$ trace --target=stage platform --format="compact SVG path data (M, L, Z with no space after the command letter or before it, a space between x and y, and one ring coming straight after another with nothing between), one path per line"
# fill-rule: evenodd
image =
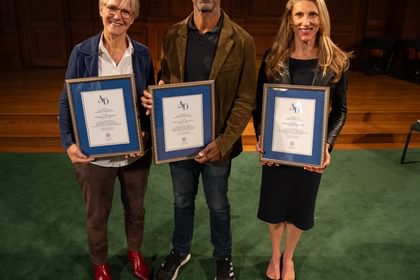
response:
M348 103L348 118L342 132L337 141L336 149L399 148L403 147L410 125L420 118L420 88L419 84L396 79L387 75L368 76L360 72L350 72ZM59 68L15 70L0 73L0 152L62 152L59 136L57 115L58 109L58 100L63 84L65 69ZM245 150L250 151L255 150L255 136L251 120L242 136ZM409 147L420 147L420 133L413 133Z

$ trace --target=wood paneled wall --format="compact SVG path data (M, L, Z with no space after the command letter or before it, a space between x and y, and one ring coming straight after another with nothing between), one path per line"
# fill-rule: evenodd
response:
M0 53L2 54L2 58L0 58L0 65L8 66L12 66L14 65L18 67L22 66L23 62L21 56L21 39L19 35L19 30L18 25L16 21L16 17L17 13L16 8L15 1L10 0L2 1L0 8Z
M2 57L0 61L0 68L57 67L65 67L72 47L77 43L98 32L103 28L98 12L98 0L2 0L0 7L0 33L1 37L0 50ZM397 2L389 0L326 0L331 18L333 39L344 49L358 51L363 37L368 36L420 37L420 18L416 14L420 7L419 0L401 0ZM265 50L270 46L277 31L280 16L282 15L286 0L222 0L221 5L228 15L250 32L255 39L257 48L257 55L260 59ZM141 14L129 31L131 36L150 47L154 60L158 61L160 56L162 37L166 30L174 23L186 17L192 10L191 0L141 0Z

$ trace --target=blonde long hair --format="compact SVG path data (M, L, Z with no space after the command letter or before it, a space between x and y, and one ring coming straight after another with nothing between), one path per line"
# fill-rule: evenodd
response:
M341 78L343 72L349 68L349 59L353 54L342 50L330 39L331 29L329 14L324 0L307 0L315 3L318 9L320 19L321 23L319 31L317 35L316 43L319 49L318 58L318 63L322 70L323 75L326 75L328 69L335 74L335 82ZM274 43L266 58L266 72L269 77L281 76L285 75L286 62L290 56L294 48L294 34L292 29L289 25L289 16L290 16L295 3L304 0L288 0L285 11L281 19L280 27L275 39Z

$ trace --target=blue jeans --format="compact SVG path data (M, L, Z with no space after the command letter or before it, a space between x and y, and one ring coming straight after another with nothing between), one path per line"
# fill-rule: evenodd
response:
M228 179L230 174L231 160L225 161L216 165L206 165L200 164L192 160L186 160L177 162L170 163L174 197L174 213L175 225L172 242L175 250L182 255L190 253L193 231L194 221L195 199L198 188L200 172L202 176L203 187L207 204L209 209L210 217L211 241L214 247L213 256L218 257L231 255L232 241L230 223L230 207L227 195L228 189Z

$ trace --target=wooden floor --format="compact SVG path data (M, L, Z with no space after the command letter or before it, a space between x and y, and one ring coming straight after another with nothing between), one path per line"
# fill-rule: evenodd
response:
M348 104L349 112L347 122L337 142L336 148L357 149L390 147L399 148L403 147L410 125L420 118L420 84L396 79L386 75L367 76L359 72L351 72L350 77L348 97ZM54 152L63 151L60 144L57 118L58 107L57 102L63 85L64 69L58 68L56 69L34 69L19 71L0 72L0 152ZM243 133L245 150L254 150L255 140L251 121ZM420 147L420 133L414 133L410 143L410 147Z

